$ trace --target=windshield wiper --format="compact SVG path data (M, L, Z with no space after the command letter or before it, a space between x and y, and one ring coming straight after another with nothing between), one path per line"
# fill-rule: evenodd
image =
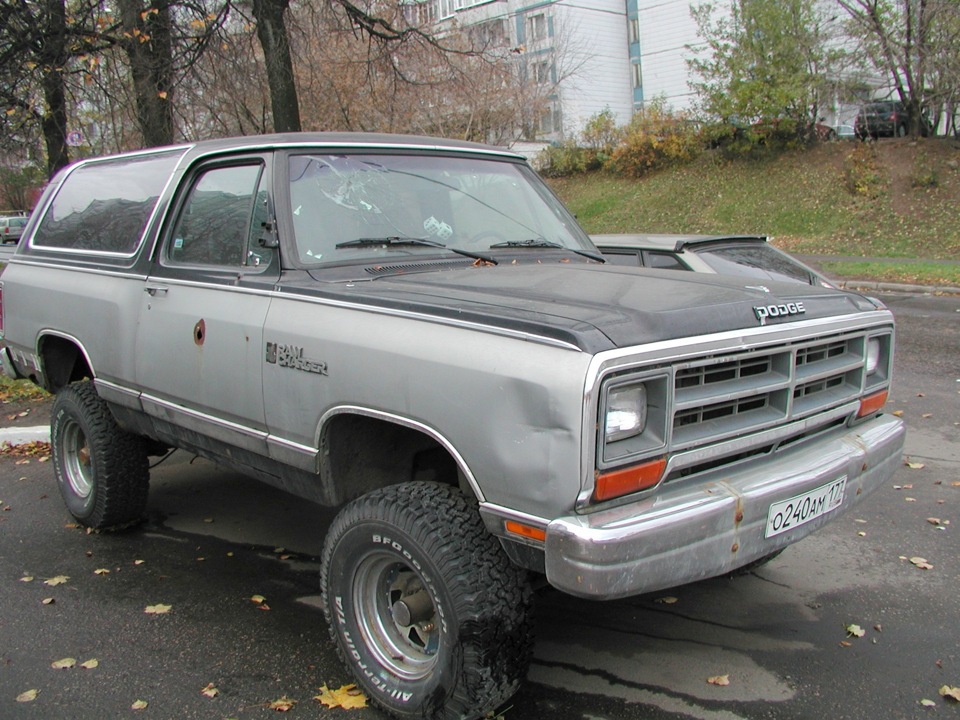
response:
M499 264L497 260L486 255L475 253L446 245L442 243L422 238L395 236L389 236L380 238L361 238L336 244L335 249L355 247L374 246L378 245L394 247L403 246L424 246L445 249L460 255L495 265Z
M569 247L557 242L547 240L543 238L531 238L524 240L514 240L497 243L490 246L490 249L503 248L551 248L564 249L574 253L602 263L606 262L605 258L596 253Z
M447 246L438 242L420 238L396 236L389 236L377 238L371 237L363 238L342 242L335 245L336 249L356 247L380 245L387 246L425 246L445 248Z

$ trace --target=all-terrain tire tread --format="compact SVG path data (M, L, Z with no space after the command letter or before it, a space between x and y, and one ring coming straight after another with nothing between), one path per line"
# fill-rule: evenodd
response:
M60 440L56 427L58 414L63 410L73 413L77 421L82 422L94 465L95 481L94 507L87 518L78 518L87 526L96 529L121 529L141 520L145 512L149 490L149 471L146 451L141 437L124 431L118 426L105 401L100 397L91 381L81 381L63 388L56 396L53 407L51 441L54 445L53 454L55 459L59 457L57 444Z
M335 519L329 531L322 558L321 583L330 631L341 658L349 665L337 639L335 624L329 610L327 574L332 551L339 536L359 522L377 520L401 529L412 537L436 563L453 600L455 614L460 620L461 635L469 634L462 665L462 675L455 691L443 706L421 708L422 716L431 720L479 717L494 710L516 692L528 669L533 649L533 597L526 571L510 562L497 539L486 530L476 507L456 488L438 483L412 482L376 490L348 504ZM389 713L395 710L382 705Z

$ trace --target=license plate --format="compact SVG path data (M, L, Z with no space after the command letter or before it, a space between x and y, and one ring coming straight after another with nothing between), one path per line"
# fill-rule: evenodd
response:
M838 507L842 504L847 476L845 475L838 479L809 492L771 505L768 512L765 534L767 538L786 532L815 519Z

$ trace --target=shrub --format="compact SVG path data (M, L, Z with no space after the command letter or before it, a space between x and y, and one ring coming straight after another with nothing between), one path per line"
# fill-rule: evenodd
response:
M580 147L572 141L568 141L561 144L548 146L540 154L538 160L540 173L546 177L558 177L581 174L601 168L604 156L594 149Z
M643 112L635 116L625 131L623 142L615 149L605 167L617 174L629 177L640 177L653 170L687 163L699 155L703 148L703 142L698 125L681 113L676 113L666 108L665 103L658 100L646 107Z
M884 189L884 180L880 172L875 145L871 143L857 143L852 152L847 156L844 174L845 186L850 193L856 196L874 199L880 196Z

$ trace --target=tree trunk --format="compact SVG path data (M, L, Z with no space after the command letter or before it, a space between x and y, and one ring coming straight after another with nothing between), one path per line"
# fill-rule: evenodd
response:
M63 74L67 56L66 39L66 21L65 0L47 0L45 9L47 17L47 42L43 49L43 58L45 65L42 82L45 105L45 111L41 123L44 140L47 150L47 169L50 177L70 163L67 142L67 107L65 83Z
M173 144L174 129L172 106L172 25L169 0L151 0L145 8L142 0L118 0L124 33L124 48L129 60L136 102L136 114L145 147Z
M301 121L288 36L284 19L284 13L289 4L289 0L253 0L253 14L257 22L257 34L263 51L270 93L274 131L279 132L297 132L301 130Z

